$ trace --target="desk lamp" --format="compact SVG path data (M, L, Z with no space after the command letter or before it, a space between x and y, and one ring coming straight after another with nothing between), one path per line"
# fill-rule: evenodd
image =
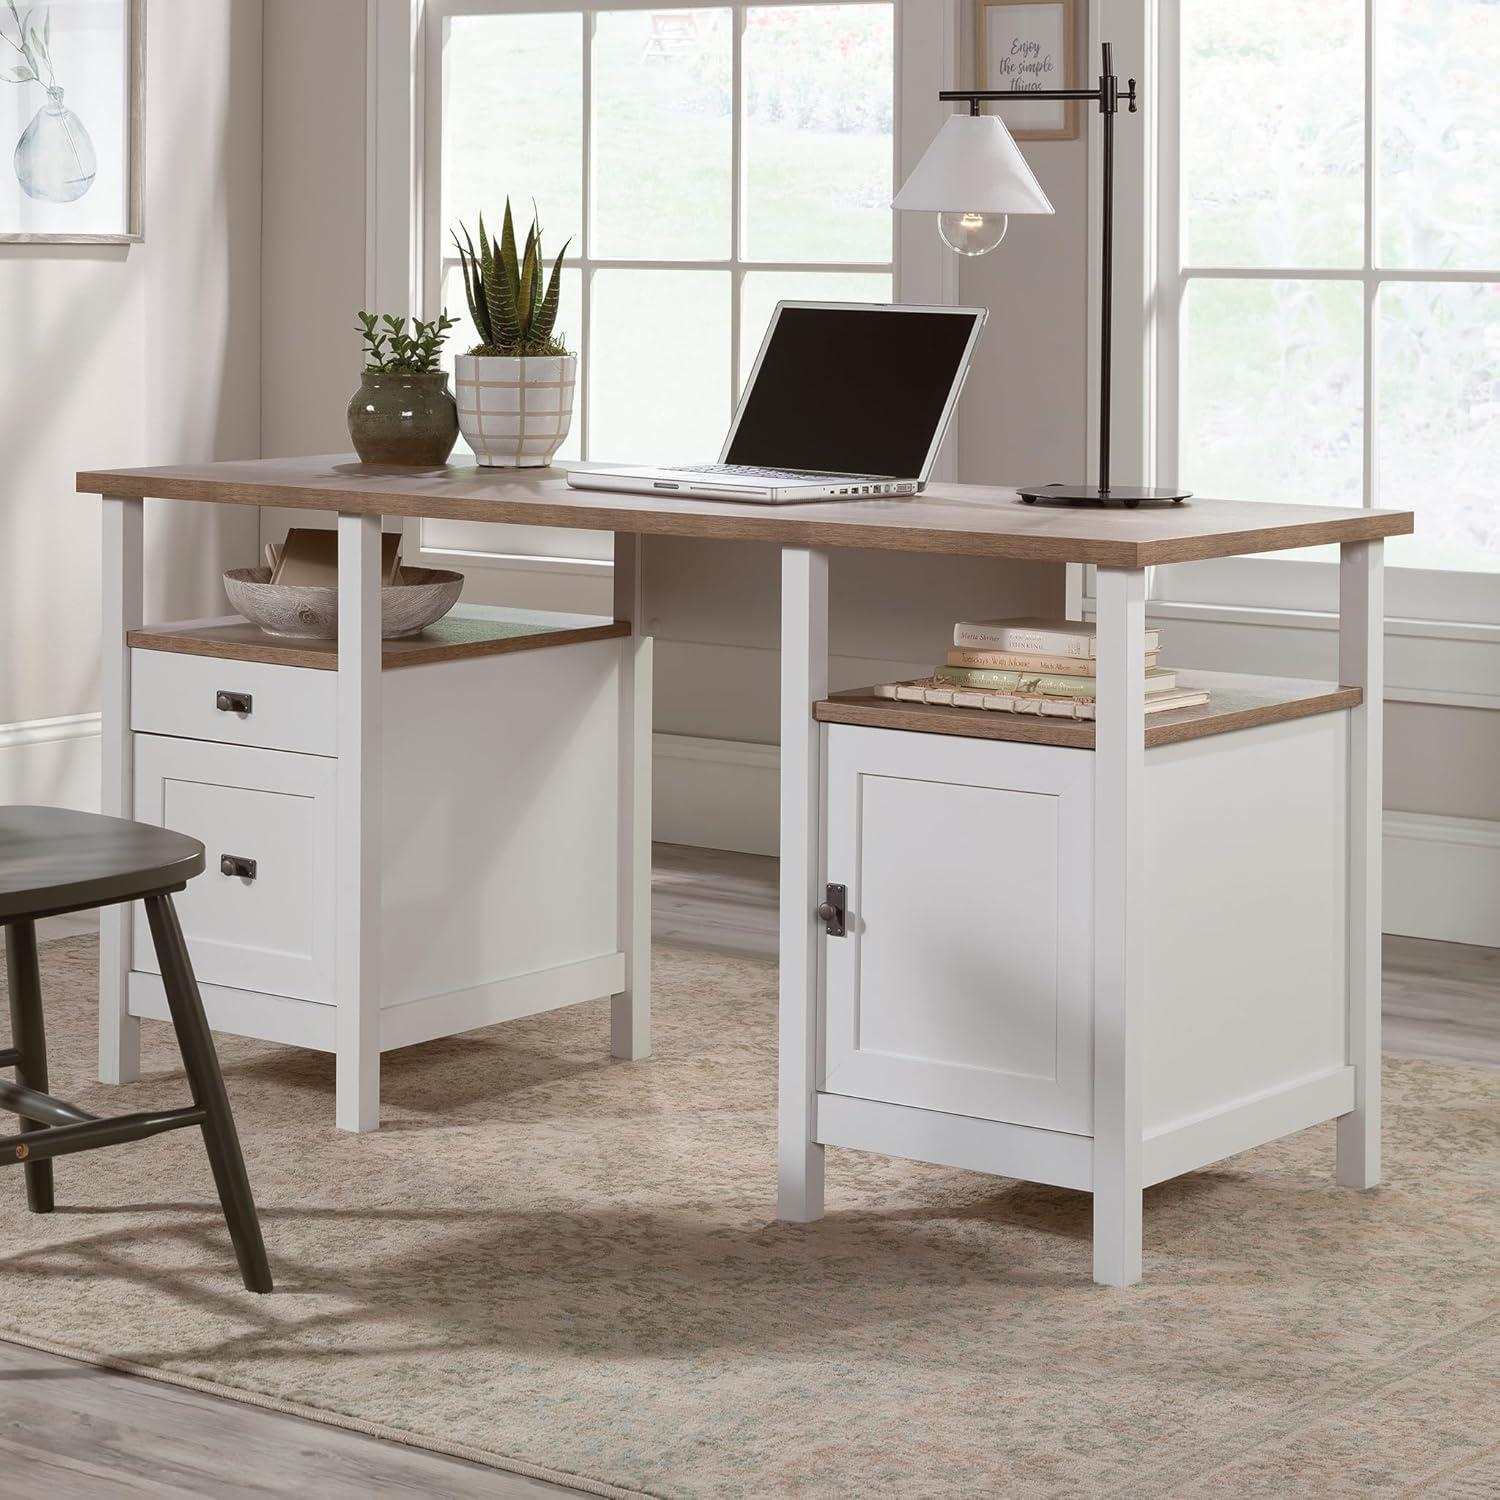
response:
M1127 507L1182 502L1191 492L1178 489L1112 485L1110 467L1112 276L1112 228L1114 173L1114 118L1123 97L1132 113L1136 111L1136 83L1131 78L1123 95L1113 69L1111 42L1102 44L1102 71L1097 88L1089 90L941 91L940 100L969 103L969 115L954 115L945 124L894 199L893 209L937 212L940 237L957 253L971 257L989 252L1002 242L1011 213L1053 213L1052 207L1001 119L981 113L984 101L1076 100L1097 102L1102 120L1102 260L1098 483L1033 485L1019 490L1023 502L1121 503Z

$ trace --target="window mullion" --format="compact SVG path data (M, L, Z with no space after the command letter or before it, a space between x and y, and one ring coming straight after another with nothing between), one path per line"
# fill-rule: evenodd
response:
M593 365L591 340L592 304L593 179L594 175L593 124L594 115L593 64L596 12L590 9L583 11L583 53L581 62L582 114L582 195L580 233L580 315L579 348L583 368L575 388L579 429L579 454L585 462L590 456L591 373Z
M730 388L732 402L737 400L743 331L741 324L741 298L743 275L743 47L746 7L737 3L731 9L731 233L730 256L731 286L730 329Z

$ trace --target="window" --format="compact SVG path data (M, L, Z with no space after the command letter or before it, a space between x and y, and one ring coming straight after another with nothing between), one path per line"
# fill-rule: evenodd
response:
M1483 601L1477 617L1500 623L1500 513L1492 489L1500 464L1500 214L1495 205L1500 132L1491 82L1500 70L1500 2L1472 0L1163 0L1160 10L1161 220L1158 471L1203 493L1310 503L1410 507L1417 512L1417 534L1388 544L1389 563L1435 576L1393 582L1393 611L1463 619L1462 600ZM1168 597L1184 596L1168 578Z
M507 193L518 216L529 217L535 199L551 255L568 243L560 327L582 360L574 428L560 457L671 462L715 457L773 306L781 297L887 302L893 297L897 254L891 200L895 170L898 22L892 0L805 0L799 4L694 6L609 0L434 0L427 9L423 259L426 306L464 316L453 347L472 343L450 232L457 220L495 230ZM503 545L511 557L568 547L576 560L608 560L609 536L505 528ZM495 549L495 530L429 522L422 534L427 548ZM922 82L935 98L937 67Z

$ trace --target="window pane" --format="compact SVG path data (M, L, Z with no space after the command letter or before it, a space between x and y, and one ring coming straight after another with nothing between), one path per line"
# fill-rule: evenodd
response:
M1495 80L1500 71L1500 6L1489 0L1393 0L1377 5L1377 78L1379 251L1382 265L1440 269L1500 267L1500 212L1494 171L1500 160L1500 119L1496 112Z
M1402 566L1500 572L1500 508L1495 499L1495 480L1500 471L1500 284L1392 283L1382 287L1378 302L1376 425L1379 505L1416 510L1416 534L1392 539L1390 560Z
M729 10L606 11L596 15L593 54L594 116L593 235L590 254L600 258L675 259L728 259L731 253L732 105L731 14Z
M744 256L756 260L888 262L892 259L893 85L893 13L891 4L753 7L746 11L744 43L743 153L745 177Z
M1362 504L1363 290L1357 282L1196 280L1189 284L1184 309L1181 384L1181 481L1200 495L1274 501L1352 505Z
M1191 266L1300 267L1358 266L1363 257L1363 2L1352 0L1183 0L1181 147L1184 263Z
M893 279L889 273L811 273L758 271L746 273L742 281L740 367L738 379L741 386L752 368L776 303L782 300L805 300L890 303L893 293Z
M460 219L476 234L478 214L483 210L487 229L498 235L507 195L522 238L531 217L533 199L553 254L572 236L576 251L582 220L582 15L562 13L452 18L443 60L446 73L443 124L443 222L439 236L445 254L450 247L449 230Z
M730 337L731 275L726 271L601 270L594 275L591 355L584 365L590 392L589 457L602 460L656 463L707 461L718 457L730 417Z

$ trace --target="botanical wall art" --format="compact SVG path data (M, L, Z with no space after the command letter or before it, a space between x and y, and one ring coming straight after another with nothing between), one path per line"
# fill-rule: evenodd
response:
M145 0L0 0L0 242L126 242L142 238L142 144L145 28Z
M978 88L1024 93L1078 87L1076 0L977 0ZM1072 139L1078 135L1078 106L1072 102L1039 100L991 105L1015 138L1023 140Z

